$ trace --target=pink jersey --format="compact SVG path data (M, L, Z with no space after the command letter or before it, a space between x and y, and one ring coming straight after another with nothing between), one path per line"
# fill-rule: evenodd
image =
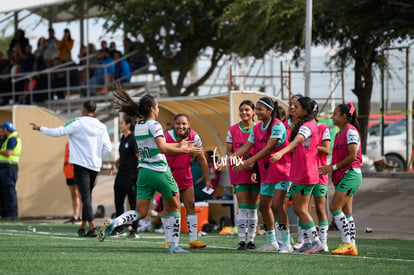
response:
M321 146L323 141L328 140L330 140L330 127L324 124L320 124L316 127L318 128L319 138L318 146ZM324 166L327 165L327 155L318 153L317 164L318 162L318 167ZM323 175L319 175L319 184L322 184L328 186L329 179L327 174Z
M165 154L166 158L174 178L177 183L179 190L184 190L192 186L193 184L191 169L191 159L193 157L189 154L181 154L175 155ZM164 133L165 137L167 143L180 143L175 136L175 130L171 129ZM188 140L193 142L197 134L194 130L190 130L190 132L188 135Z
M317 162L317 158L318 150L317 150L319 139L318 132L315 120L311 120L306 122L301 125L299 130L298 135L301 134L305 136L305 141L298 145L293 152L292 159L292 164L290 174L290 181L296 184L311 185L319 183L319 178Z
M348 144L357 144L358 148L357 159L347 166L332 172L332 181L335 186L341 181L346 171L351 168L354 167L360 168L362 161L362 156L360 138L359 134L356 128L352 125L348 124L343 130L337 133L335 138L332 155L332 165L337 164L349 155L348 148Z
M275 183L288 180L291 164L291 158L290 154L285 154L279 161L275 162L270 162L270 155L265 156L265 157L258 161L261 183ZM257 152L263 149L266 145L270 137L267 133L268 129L262 130L263 121L254 126L253 130L254 136L254 146ZM280 150L288 145L288 141L287 136L286 129L281 121L275 118L273 124L268 126L274 129L275 126L281 130L281 132L277 139L279 139L278 144L280 146L275 146L271 152L272 154ZM271 134L273 134L273 130Z
M228 128L228 135L225 142L232 144L232 152L235 152L243 146L246 142L252 131L253 125L248 131L241 128L239 123L232 126ZM251 179L251 170L244 170L240 172L236 173L232 171L233 165L229 165L229 172L231 184L252 184ZM253 156L256 150L253 145L252 147L243 157L243 161Z

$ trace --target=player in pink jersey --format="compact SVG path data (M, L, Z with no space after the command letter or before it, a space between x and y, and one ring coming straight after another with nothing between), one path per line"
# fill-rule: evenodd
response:
M189 232L190 241L189 246L191 248L202 248L207 246L197 238L197 216L195 206L194 188L191 170L191 160L192 156L187 154L173 154L175 155L166 154L167 161L180 192L181 199L186 209L186 215ZM187 114L178 114L174 117L173 128L164 133L165 137L167 143L180 143L180 141L186 139L191 142L193 142L195 147L202 148L202 142L198 134L190 128L190 120ZM212 187L210 180L208 164L204 154L198 154L197 158L200 164L207 189ZM169 227L169 210L166 206L163 211L163 215L162 219L167 246L169 241L169 233L172 229L171 224Z
M312 195L314 198L317 216L318 216L318 227L320 240L323 248L324 253L329 251L327 244L328 231L329 225L326 208L326 201L328 189L328 181L329 183L328 175L319 175L319 183L315 185L312 191ZM330 127L326 125L321 123L317 127L319 134L319 136L317 162L318 167L322 166L327 164L327 157L330 152Z
M251 170L245 170L237 173L232 170L234 164L229 164L229 171L230 179L238 204L238 208L236 220L239 240L238 249L241 250L247 249L252 251L256 249L254 242L256 234L258 218L257 207L259 198L260 184L252 182L251 177ZM241 121L228 128L226 139L227 147L227 155L231 155L243 146L247 141L253 130L255 123L253 119L255 107L253 102L249 100L243 100L239 106L239 114ZM245 160L253 156L255 151L253 146L242 158ZM247 245L246 242L246 230L247 232Z
M295 126L291 134L289 145L271 156L271 162L279 162L283 157L293 151L292 159L292 163L289 180L292 182L291 191L294 211L302 224L304 243L302 247L296 251L300 253L307 253L305 254L320 252L322 249L321 243L317 235L316 228L313 220L308 209L313 188L319 181L318 169L316 161L317 155L317 149L319 138L315 119L317 114L318 107L315 101L308 97L297 98L295 105L295 114L300 120Z
M332 117L334 125L338 126L340 130L336 135L333 148L332 157L332 164L319 167L319 174L332 173L332 180L335 187L335 193L330 205L330 210L334 216L334 220L342 236L342 243L331 253L337 255L359 255L355 244L356 228L352 213L353 194L359 187L362 182L362 175L361 170L362 156L359 132L359 124L357 118L357 114L352 103L338 105L335 109Z
M256 153L250 158L244 161L244 164L232 168L234 172L239 172L245 169L252 168L257 161L259 170L261 186L259 206L266 228L266 243L255 251L266 252L278 251L279 249L276 239L274 224L274 215L271 207L273 202L276 207L276 212L279 223L279 229L282 235L283 243L280 249L280 253L288 253L293 250L290 244L290 235L287 220L287 209L283 207L286 194L290 184L288 181L291 161L289 153L278 163L270 163L270 154L279 151L286 147L288 143L286 129L283 124L278 118L279 114L278 104L268 97L264 97L259 99L256 105L256 115L261 122L256 124L253 129L253 133L249 137L245 145L232 155L238 157L245 155L254 145ZM253 172L252 180L257 180Z

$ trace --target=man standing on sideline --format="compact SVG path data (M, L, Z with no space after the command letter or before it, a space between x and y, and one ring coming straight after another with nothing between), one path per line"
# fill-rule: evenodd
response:
M86 101L83 105L82 114L83 116L73 119L64 125L56 128L48 128L31 122L33 130L37 130L48 136L58 137L68 135L69 137L69 152L70 150L69 163L74 164L74 180L78 187L82 201L82 222L78 232L78 236L83 237L97 237L97 232L95 226L92 205L92 191L96 183L97 175L101 168L102 164L102 158L111 151L111 145L106 126L95 117L96 105L95 101ZM89 231L85 233L86 222L89 222Z
M1 127L4 132L6 139L1 146L0 151L0 180L2 188L2 199L1 197L2 205L6 208L2 210L5 219L17 219L18 215L18 205L16 189L16 184L18 176L18 163L20 159L22 144L21 140L18 136L17 132L14 128L11 122L5 122Z

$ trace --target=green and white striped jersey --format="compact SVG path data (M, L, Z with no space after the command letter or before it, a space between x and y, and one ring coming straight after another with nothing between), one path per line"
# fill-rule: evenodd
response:
M156 171L164 172L167 170L168 166L165 155L159 152L157 145L154 138L162 136L165 141L164 133L162 127L160 123L151 119L139 121L135 126L135 137L138 147L140 155L139 167L141 167Z

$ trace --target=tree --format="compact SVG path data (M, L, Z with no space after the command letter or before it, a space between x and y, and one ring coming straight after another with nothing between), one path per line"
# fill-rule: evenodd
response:
M371 107L371 99L375 68L386 66L383 50L395 44L403 43L412 38L414 29L414 21L412 15L414 11L414 4L412 0L348 0L344 1L326 0L313 1L313 30L312 38L314 46L321 45L334 47L339 49L334 57L338 66L344 68L353 64L355 81L353 91L358 99L359 120L361 129L362 152L366 153L366 145L368 118ZM253 1L238 0L229 6L222 18L220 24L223 36L232 41L239 39L239 43L233 43L231 50L243 56L253 55L259 56L271 49L280 52L294 51L293 59L297 61L303 56L301 51L304 47L305 1L285 0ZM254 32L254 37L245 40L241 37L237 38L236 30L240 30L241 33Z
M143 0L110 0L106 1L97 1L98 5L103 6L109 15L105 26L109 31L122 28L127 35L135 40L135 46L141 53L145 53L152 57L153 61L164 80L169 96L186 96L196 91L198 87L204 83L213 72L222 56L227 52L229 42L218 37L218 27L215 22L217 18L221 16L224 10L230 1L221 0L211 1L192 0L188 1L182 0L174 0L170 1L156 0L151 1ZM207 49L211 49L210 60L210 66L205 74L196 81L184 88L184 81L188 72L192 69L198 58Z
M368 119L371 108L371 100L375 68L387 66L383 50L391 46L406 43L414 36L414 21L412 15L414 11L414 3L410 0L393 1L389 0L349 0L345 1L319 0L314 7L313 42L317 45L331 45L339 49L334 57L338 65L342 67L354 64L354 87L352 91L358 98L359 121L361 128L362 151L366 154L366 143Z

